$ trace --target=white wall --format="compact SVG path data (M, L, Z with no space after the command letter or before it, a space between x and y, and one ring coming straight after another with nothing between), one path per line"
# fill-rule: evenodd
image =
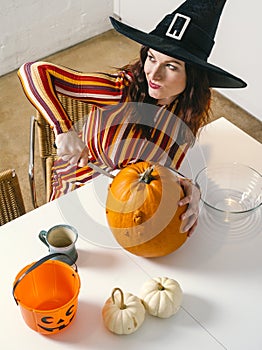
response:
M260 0L250 0L249 2L236 0L228 0L225 5L220 21L215 41L215 45L210 56L209 61L240 77L248 83L248 87L244 89L219 89L219 92L226 96L253 115L262 121L262 92L261 85L262 71L261 67L262 59L262 43L261 36L262 30L261 9ZM115 11L122 21L147 32L154 28L157 23L162 19L164 15L171 12L184 1L182 0L165 0L161 1L157 0L115 0Z
M261 35L262 31L261 10L261 0L242 1L236 0L228 0L225 7L224 12L221 18L219 29L216 38L216 44L211 57L212 61L218 63L223 67L241 77L249 85L244 89L220 89L219 91L262 121L262 99L261 86L262 72L261 68L262 50L262 44Z
M71 0L0 0L0 76L18 68L21 64L27 61L40 59L54 53L108 30L112 28L108 18L113 12L113 0Z

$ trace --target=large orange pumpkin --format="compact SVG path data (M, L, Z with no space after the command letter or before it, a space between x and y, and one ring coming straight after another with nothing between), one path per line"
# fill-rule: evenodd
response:
M106 204L106 215L109 226L113 234L117 241L123 248L136 255L146 257L157 257L167 255L179 248L187 240L187 233L180 233L181 219L181 214L186 211L186 206L179 207L177 203L184 195L183 191L174 172L165 167L158 164L153 165L145 161L129 165L121 170L115 177L109 187Z

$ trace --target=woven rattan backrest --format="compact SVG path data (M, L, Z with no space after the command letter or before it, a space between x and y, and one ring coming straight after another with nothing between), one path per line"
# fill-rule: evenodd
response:
M12 169L8 169L0 172L0 225L2 225L24 214L25 214L25 209L21 191L18 179L16 172Z
M59 98L64 108L72 121L76 130L79 131L81 130L86 119L90 109L90 105L81 101L67 97L62 95L58 95L58 99ZM48 123L45 120L37 110L36 116L38 127L39 146L40 158L46 158L50 156L56 156L56 149L54 146L55 139L54 134Z

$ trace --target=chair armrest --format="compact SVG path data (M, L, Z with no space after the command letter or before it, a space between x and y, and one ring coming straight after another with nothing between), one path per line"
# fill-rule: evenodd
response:
M36 190L34 174L34 162L35 142L35 125L37 121L33 115L30 120L30 131L29 150L29 165L28 170L29 180L31 195L32 203L35 209L38 207L36 196Z

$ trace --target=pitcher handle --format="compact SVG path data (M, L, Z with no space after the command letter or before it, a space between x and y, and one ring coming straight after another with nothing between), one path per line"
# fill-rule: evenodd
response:
M38 236L41 241L48 247L50 246L48 245L46 237L47 237L47 231L43 230L41 230Z
M77 273L78 271L76 263L72 260L70 256L64 253L52 253L42 258L36 262L25 271L14 284L12 293L15 301L18 306L17 298L16 300L14 293L17 286L26 275L38 267L45 262L55 257L60 256L65 256L70 259L75 266L75 272Z

